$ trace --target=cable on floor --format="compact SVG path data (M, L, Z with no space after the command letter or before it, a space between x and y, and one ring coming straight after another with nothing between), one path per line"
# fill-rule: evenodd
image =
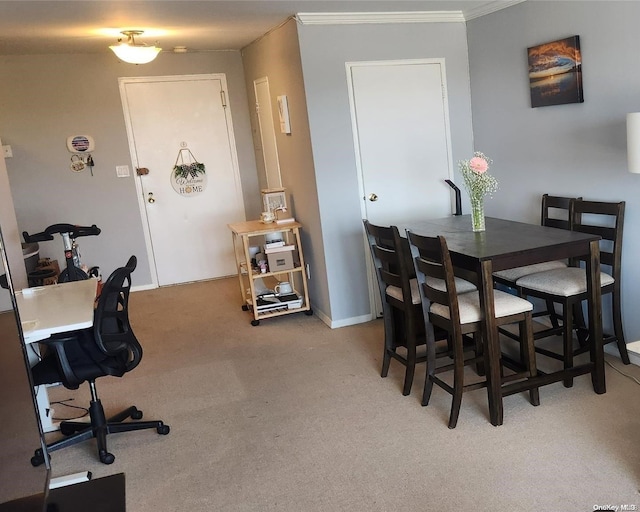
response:
M89 413L88 408L78 406L67 403L75 400L72 398L68 398L68 399L52 402L51 401L51 405L60 405L74 409L77 409L83 411L83 414L75 417L69 418L61 418L57 417L51 418L55 421L72 421L80 419L86 417Z
M605 359L605 363L622 375L634 381L635 383L640 385L640 380L637 378L631 375L624 372L615 366L611 363Z

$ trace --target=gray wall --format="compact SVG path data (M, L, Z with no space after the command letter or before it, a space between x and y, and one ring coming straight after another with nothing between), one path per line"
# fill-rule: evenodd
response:
M329 313L334 327L365 320L370 316L369 294L367 282L361 208L349 105L345 63L351 61L393 60L402 59L445 58L447 76L453 156L454 160L467 158L472 150L471 116L466 31L464 23L422 23L418 24L385 24L325 26L303 25L298 27L307 104L313 149L316 185L318 190L322 236L324 240L329 296Z
M218 73L226 73L244 196L248 219L257 216L261 210L240 52L215 52L179 55L164 52L152 63L138 66L122 63L108 50L99 55L64 55L0 56L0 134L4 143L12 146L14 156L6 161L20 231L39 232L52 223L96 224L103 230L100 236L79 239L83 261L90 265L99 265L105 277L132 254L137 254L139 264L135 278L135 286L149 285L151 281L134 178L116 178L115 166L126 164L132 168L117 77ZM66 137L75 134L90 134L96 140L94 177L87 171L73 174L69 169L71 155L66 148ZM61 238L41 244L41 255L64 261Z
M326 321L328 312L328 293L324 249L320 224L317 193L304 88L296 22L291 20L246 48L242 52L252 127L256 148L260 147L260 138L255 105L254 80L268 76L282 182L285 188L293 216L302 224L301 235L305 261L310 267L309 291L311 303L316 312ZM280 133L276 97L287 94L291 126L291 134ZM266 183L262 152L257 149L256 154L262 185Z
M485 207L488 215L530 222L539 222L540 195L546 192L558 195L581 196L588 200L627 201L623 249L622 286L623 321L628 342L640 339L640 317L634 312L640 296L636 283L640 281L640 268L633 265L640 248L640 211L639 207L640 175L627 173L625 113L640 111L640 70L637 65L637 52L640 47L640 33L636 25L640 17L640 2L577 2L573 1L537 2L528 1L468 22L469 53L475 146L494 159L493 171L500 183L500 189ZM584 103L530 109L527 61L527 47L574 35L580 35L583 64ZM604 315L605 326L610 316Z

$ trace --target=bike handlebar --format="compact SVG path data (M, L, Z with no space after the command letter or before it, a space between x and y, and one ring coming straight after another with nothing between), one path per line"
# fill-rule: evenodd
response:
M22 233L26 243L54 240L53 234L60 233L69 233L69 236L73 239L85 236L97 236L102 232L95 224L91 226L80 226L62 223L52 225L46 228L45 231L31 235L25 231Z

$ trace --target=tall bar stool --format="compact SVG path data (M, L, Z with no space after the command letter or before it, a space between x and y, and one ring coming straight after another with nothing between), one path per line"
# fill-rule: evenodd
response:
M463 392L486 387L486 380L464 385L464 366L475 363L482 359L482 342L480 338L483 317L478 292L459 293L455 280L454 271L445 237L426 237L407 231L411 251L422 304L423 316L427 321L425 326L427 345L427 368L422 405L428 405L434 383L452 395L452 403L448 428L456 428ZM523 346L521 351L524 369L506 376L501 367L502 396L517 393L507 383L531 378L537 375L532 325L532 314L533 306L529 301L499 290L494 290L496 323L502 325L518 322L520 329L520 339ZM434 355L435 347L434 326L448 331L453 346L452 363L438 368ZM465 358L463 339L472 334L476 342L476 356ZM441 379L437 374L450 370L454 371L453 386ZM531 404L539 406L539 392L537 386L529 389ZM445 283L444 290L433 286L434 279Z
M625 202L602 202L577 200L573 203L572 220L572 230L601 236L600 253L601 264L610 267L610 272L600 271L601 294L611 294L611 310L614 332L603 334L603 344L616 342L623 364L630 364L622 326L620 289L621 285L621 270L622 240ZM582 303L588 299L586 270L580 264L580 260L576 259L571 266L528 275L517 280L516 285L523 295L549 300L562 306L562 324L559 328L546 330L545 336L563 335L563 348L561 353L536 347L537 352L562 361L565 369L573 367L573 356L590 350L585 326L576 325L573 312L575 307L581 308ZM574 348L573 332L577 326L579 346ZM565 386L570 387L574 379L566 379Z

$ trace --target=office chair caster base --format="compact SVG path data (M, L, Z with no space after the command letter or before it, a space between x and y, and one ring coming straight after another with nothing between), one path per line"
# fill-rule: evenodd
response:
M100 450L99 455L100 461L105 464L112 464L115 460L115 456L105 450Z
M143 412L137 409L134 409L136 410L132 412L130 416L133 420L140 420L143 416Z
M170 430L170 428L168 425L164 425L164 424L157 427L157 433L161 435L165 435L169 434Z
M39 449L35 451L34 455L30 460L33 467L37 467L45 463L44 455L41 449Z

